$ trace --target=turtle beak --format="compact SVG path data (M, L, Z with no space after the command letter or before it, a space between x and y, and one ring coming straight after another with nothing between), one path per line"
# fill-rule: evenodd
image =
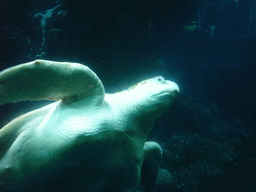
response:
M169 87L170 87L170 91L169 89L170 92L175 94L175 97L179 92L180 94L180 92L179 88L177 84L171 81L165 81L167 82Z

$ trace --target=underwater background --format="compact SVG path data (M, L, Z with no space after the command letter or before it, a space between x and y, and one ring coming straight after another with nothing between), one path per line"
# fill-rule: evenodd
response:
M178 191L195 192L209 192L236 191L251 192L256 191L256 169L255 96L256 28L256 0L174 0L170 1L148 0L83 1L79 0L0 0L0 71L5 68L37 59L77 62L87 65L97 74L103 83L107 93L112 93L125 89L142 80L159 75L178 84L181 92L171 107L162 115L158 118L148 140L156 141L163 147L163 158L155 188L156 192ZM25 102L0 106L0 128L21 114L46 105L48 101L40 102Z

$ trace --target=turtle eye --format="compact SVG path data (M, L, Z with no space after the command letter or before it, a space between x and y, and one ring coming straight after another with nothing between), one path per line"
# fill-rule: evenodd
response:
M164 83L165 81L165 79L161 76L157 76L156 79L158 82Z

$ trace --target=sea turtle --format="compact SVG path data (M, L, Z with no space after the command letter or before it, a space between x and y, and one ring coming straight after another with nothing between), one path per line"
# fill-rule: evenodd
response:
M0 105L7 103L29 100L57 100L57 101L36 110L27 113L15 119L0 129L0 189L7 191L50 191L55 187L65 186L65 190L76 191L111 191L115 192L132 191L141 183L146 191L151 191L154 185L162 152L160 145L155 142L146 142L147 137L151 130L155 119L169 106L179 91L178 85L160 76L143 81L125 91L113 94L105 94L103 85L95 73L84 65L76 63L37 60L9 68L0 73Z

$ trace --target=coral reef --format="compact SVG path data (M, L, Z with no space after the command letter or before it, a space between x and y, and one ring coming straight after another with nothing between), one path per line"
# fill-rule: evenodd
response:
M169 142L165 147L163 155L162 169L159 171L157 183L156 188L157 191L170 191L171 188L173 192L181 189L185 191L196 191L206 183L213 177L221 175L226 168L226 164L231 162L240 155L239 149L242 145L242 141L236 138L231 138L227 140L215 140L198 134L184 133L180 133L172 136Z

